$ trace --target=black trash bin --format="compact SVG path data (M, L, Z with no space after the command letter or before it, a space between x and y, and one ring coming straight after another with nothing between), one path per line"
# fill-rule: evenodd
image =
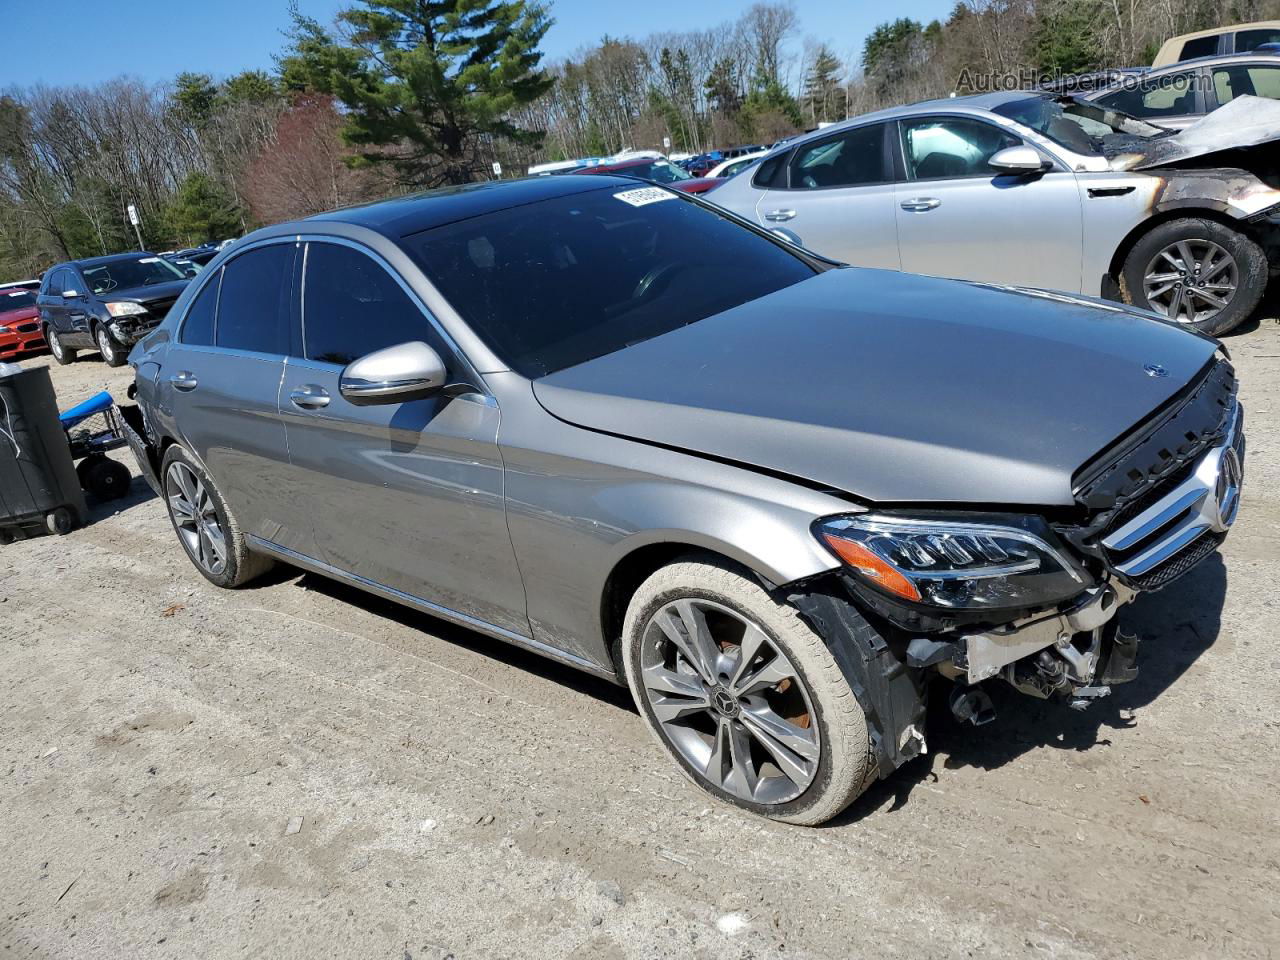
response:
M0 375L0 542L10 542L17 534L41 530L59 534L67 533L84 519L86 506L65 433L60 424L56 399L48 369L41 367Z

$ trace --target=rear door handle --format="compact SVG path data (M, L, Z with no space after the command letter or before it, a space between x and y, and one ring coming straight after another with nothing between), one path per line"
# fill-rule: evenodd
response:
M189 392L197 387L198 381L194 374L189 371L180 371L170 376L169 381L172 386L177 390L185 392Z
M288 397L295 406L305 409L318 409L328 406L331 400L330 395L320 386L313 384L307 384L294 389Z
M784 222L793 219L796 215L796 211L788 209L780 209L768 213L764 215L764 219L771 222Z
M941 205L941 200L936 198L926 197L903 201L900 205L902 209L913 212L926 212L935 209Z

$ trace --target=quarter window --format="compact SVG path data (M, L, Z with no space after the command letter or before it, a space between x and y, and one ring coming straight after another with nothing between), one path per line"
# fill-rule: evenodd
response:
M294 245L286 243L277 243L248 251L232 260L224 267L218 304L215 340L217 347L281 355L288 352Z
M978 176L995 176L988 164L990 158L1003 149L1020 145L1019 139L987 123L963 118L904 121L901 125L908 176L915 180L945 179Z
M221 270L218 275L211 277L198 294L188 309L183 321L179 339L184 344L206 346L214 344L214 330L215 314L218 302L218 290L221 279Z
M1218 51L1219 35L1216 34L1192 39L1185 42L1178 60L1184 61L1196 58L1215 55Z
M843 135L798 148L791 165L790 186L794 189L813 189L827 187L847 187L882 183L892 179L887 175L884 152L884 124L876 124L850 130Z
M390 274L367 255L345 246L327 243L311 243L307 252L304 288L303 319L305 354L308 360L345 365L370 352L410 341L426 341L438 348L426 316Z

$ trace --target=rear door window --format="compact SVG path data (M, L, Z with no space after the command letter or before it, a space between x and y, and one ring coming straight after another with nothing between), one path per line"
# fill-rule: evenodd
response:
M424 341L439 351L440 346L428 318L394 278L368 255L343 245L313 241L307 249L303 290L303 349L307 360L345 365L371 352L411 341Z
M1235 34L1235 53L1246 53L1255 50L1263 44L1280 43L1280 29L1274 28L1261 28L1240 31Z
M908 178L915 180L949 179L979 176L993 178L996 174L987 163L999 150L1020 145L1022 140L988 123L966 118L952 117L948 118L902 121L901 127Z
M1213 85L1219 106L1223 105L1240 96L1249 95L1280 100L1280 66L1256 65L1232 65L1214 68L1212 72Z
M790 188L795 189L812 189L861 186L882 183L892 180L885 162L884 139L885 124L873 124L848 131L841 135L802 146L796 150L790 166Z
M289 353L292 285L295 248L293 243L277 243L247 251L226 264L223 270L215 330L215 345L222 348L278 355Z

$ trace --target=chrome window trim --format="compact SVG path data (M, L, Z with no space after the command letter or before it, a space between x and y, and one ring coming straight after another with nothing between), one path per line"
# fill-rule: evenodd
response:
M192 294L181 315L175 322L174 331L174 341L181 344L181 333L192 305L196 299L207 285L212 282L212 276L216 274L220 278L226 265L231 263L245 253L265 246L297 241L297 237L290 235L286 236L263 238L244 245L237 244L227 258L219 263L216 270L211 270L207 267L193 278L192 283L200 281L199 285ZM217 309L220 304L220 280L219 281L218 302L215 306L214 338L216 343ZM230 352L228 348L216 348L222 350Z

